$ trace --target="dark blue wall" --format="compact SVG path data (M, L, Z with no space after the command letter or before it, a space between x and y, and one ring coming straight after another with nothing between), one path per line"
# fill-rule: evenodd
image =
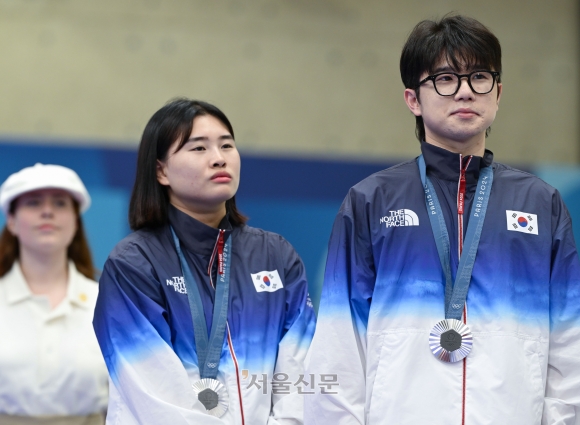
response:
M236 198L241 211L250 217L249 224L281 234L291 242L304 261L309 279L311 296L317 306L319 297L328 239L334 218L346 193L351 186L371 174L398 162L368 163L328 160L328 161L253 155L242 153L241 185ZM118 241L128 234L127 213L128 201L135 174L136 151L98 147L53 146L6 140L0 146L0 183L12 173L38 162L64 165L75 170L85 183L93 199L93 204L84 217L85 224L97 267L102 268L108 254ZM580 168L570 168L563 172L561 167L541 167L536 170L538 175L553 185L560 188L574 218L576 239L580 240ZM4 217L0 217L0 224L4 223Z
M312 300L317 304L326 253L326 247L334 218L346 193L351 186L368 175L386 167L391 164L374 164L334 161L320 161L242 154L241 186L236 197L240 210L250 218L248 224L281 234L289 240L303 259L308 275ZM136 150L69 146L51 146L14 141L0 142L0 183L12 173L38 162L64 165L75 170L86 185L93 199L92 205L83 218L97 267L101 268L114 245L130 231L127 222L127 207L135 173Z

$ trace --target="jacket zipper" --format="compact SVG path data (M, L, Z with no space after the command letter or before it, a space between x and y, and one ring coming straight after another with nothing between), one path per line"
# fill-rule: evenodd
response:
M223 258L224 238L225 230L219 228L219 233L214 246L211 257L209 262L207 271L210 281L211 286L215 289L215 285L213 281L212 270L215 259L218 258L218 274L224 274L223 265Z
M214 247L208 266L207 272L209 276L211 285L215 290L215 286L213 281L212 270L214 262L217 256L218 262L217 275L221 275L225 274L223 253L225 240L224 241L225 230L219 228L219 233L215 243ZM235 366L238 397L240 409L241 421L242 425L245 425L245 417L243 405L238 361L235 352L228 322L226 320L226 333L229 351Z
M458 184L457 203L458 225L458 258L460 259L462 254L464 234L463 221L465 206L466 182L466 171L473 157L471 155L465 158L460 154L460 175ZM466 393L466 364L467 358L463 358L462 400L462 425L465 425L465 415ZM465 304L463 311L463 322L467 324L467 308Z
M464 230L463 229L463 220L465 205L466 179L466 171L471 161L472 156L467 157L465 161L463 155L460 155L460 176L458 184L457 202L458 218L458 254L460 259L462 253L463 247ZM462 164L465 162L465 165Z

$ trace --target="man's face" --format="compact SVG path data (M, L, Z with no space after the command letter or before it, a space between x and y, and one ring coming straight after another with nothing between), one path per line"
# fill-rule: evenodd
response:
M423 118L425 129L426 141L452 151L466 153L466 148L478 147L474 149L467 149L468 153L482 153L485 145L485 131L494 121L498 108L501 92L501 84L496 83L491 92L484 94L477 94L473 92L468 83L467 78L462 78L460 87L456 94L449 96L442 96L438 94L431 79L420 86L418 99L415 90L405 89L405 100L412 113ZM441 61L433 74L444 72L455 72L459 74L466 74L476 69L454 69L445 61ZM427 77L429 73L425 72L421 77L420 81ZM477 70L482 70L479 66Z

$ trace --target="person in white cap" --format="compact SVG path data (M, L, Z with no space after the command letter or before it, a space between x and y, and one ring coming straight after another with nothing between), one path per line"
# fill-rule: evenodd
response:
M6 425L43 424L76 425L95 425L103 423L108 398L107 371L91 324L99 285L93 280L95 271L80 215L90 206L90 196L78 175L71 169L56 165L37 164L10 175L0 188L0 208L8 219L0 237L0 362L0 423Z

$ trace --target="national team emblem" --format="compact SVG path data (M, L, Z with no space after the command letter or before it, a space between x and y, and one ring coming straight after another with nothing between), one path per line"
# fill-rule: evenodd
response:
M264 271L257 273L251 275L252 281L254 285L257 292L274 292L284 287L277 270L273 271Z
M537 216L538 215L519 211L506 210L507 225L507 229L511 231L515 231L523 233L538 235L538 223Z

